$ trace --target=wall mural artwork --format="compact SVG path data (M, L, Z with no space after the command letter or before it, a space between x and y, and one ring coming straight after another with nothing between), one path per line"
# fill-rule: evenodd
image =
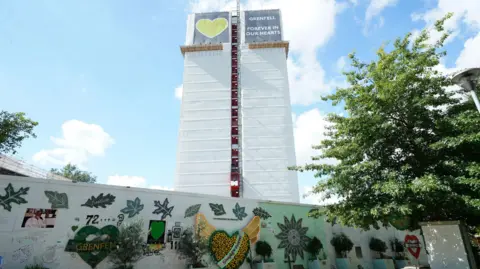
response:
M63 209L68 209L68 197L66 193L60 193L56 191L46 191L44 192L48 199L48 202L51 203L51 208L56 209L65 208Z
M219 216L227 214L226 213L224 209L223 204L219 204L209 203L209 205L215 216Z
M209 246L212 257L220 268L236 269L242 265L249 252L250 244L254 244L258 241L260 230L260 218L256 216L240 231L235 232L232 236L222 230L216 230L215 227L208 222L203 214L196 214L196 225L202 222L205 227L202 231L201 235L209 239Z
M238 220L243 220L243 218L247 217L247 214L245 212L245 207L240 207L240 206L237 202L236 204L232 211L233 211L234 215L236 216Z
M165 233L166 223L165 221L151 220L150 219L149 226L149 233L147 239L147 244L164 244L165 240Z
M21 228L54 228L56 220L56 215L57 209L44 209L32 208L28 208L25 213L22 223Z
M270 218L271 217L272 217L266 210L260 207L258 207L256 208L252 211L254 215L259 217L264 220L266 220Z
M404 231L408 229L410 225L410 218L407 216L397 217L399 216L390 216L388 219L389 223L395 228L399 230Z
M158 208L151 213L156 214L162 214L161 219L162 220L163 220L168 216L172 217L172 214L171 214L174 208L174 206L168 207L169 203L168 198L166 198L163 203L160 203L160 201L154 201L154 206Z
M117 227L120 227L124 220L124 214L120 214L116 217L119 219L117 223ZM115 221L115 219L112 220Z
M165 248L165 246L161 244L152 244L144 243L143 245L142 243L143 249L143 256L160 256L162 255L161 251Z
M77 232L73 240L69 240L65 248L65 252L76 252L81 258L83 260L93 268L94 268L108 256L109 252L116 248L119 231L117 227L113 225L107 225L100 229L93 226L84 226ZM95 239L91 239L92 236ZM89 239L87 243L87 238Z
M183 227L182 228L181 222L175 222L175 225L171 227L173 228L170 230L168 230L167 235L167 243L170 243L170 249L177 249L179 248L180 240L182 235Z
M83 204L81 206L92 208L97 208L101 207L102 208L106 208L107 205L112 205L115 201L116 197L111 194L104 195L104 193L100 193L97 197L91 196L91 198L89 199Z
M2 196L1 194L0 197L0 205L6 210L10 212L12 208L11 203L14 203L18 205L22 204L26 204L28 202L21 196L29 194L28 193L29 189L29 187L25 187L25 188L21 187L18 191L15 191L11 183L9 183L7 187L5 189L6 194Z
M306 234L309 228L307 227L302 227L302 217L297 222L293 213L290 220L284 215L284 223L276 223L282 232L274 236L281 241L277 248L285 248L284 255L285 259L291 256L295 262L297 254L304 260L304 252L310 239Z
M249 252L250 248L249 239L247 234L242 232L236 232L231 236L225 231L220 230L214 232L211 236L209 245L212 256L220 268L235 269L239 268L243 263Z
M191 206L186 209L184 218L192 217L196 215L199 211L201 206L201 204L196 204Z
M27 261L32 257L33 253L33 245L25 245L27 246L23 246L16 250L12 252L12 261L20 263L23 263Z
M418 259L420 254L421 248L420 242L416 235L409 235L407 234L404 239L404 243L411 255L417 259Z
M128 217L131 218L138 214L143 210L144 206L141 202L139 198L138 197L134 199L136 200L127 200L127 207L122 209L121 212L125 214L128 214Z

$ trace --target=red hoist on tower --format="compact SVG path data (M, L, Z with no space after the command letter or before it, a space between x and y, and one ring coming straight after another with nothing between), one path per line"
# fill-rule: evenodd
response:
M241 113L240 108L241 108L239 95L240 87L240 77L239 66L241 49L240 48L240 0L237 0L237 7L235 16L232 13L231 42L231 117L231 176L230 174L231 197L241 197L242 177L241 154L241 148L240 141L241 130L240 117Z

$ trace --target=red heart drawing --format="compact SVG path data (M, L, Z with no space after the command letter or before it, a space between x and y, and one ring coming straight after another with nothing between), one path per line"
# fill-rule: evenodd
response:
M415 235L406 235L404 240L405 246L407 246L408 251L416 258L414 259L418 259L421 250L420 245L420 243L418 239Z

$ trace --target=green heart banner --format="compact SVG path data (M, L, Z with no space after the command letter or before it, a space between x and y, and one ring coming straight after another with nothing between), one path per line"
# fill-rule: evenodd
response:
M163 244L164 242L166 222L165 221L151 220L150 223L150 231L147 239L147 243L150 244Z
M228 28L229 23L227 19L223 18L217 18L213 20L207 19L201 19L196 23L196 27L198 31L204 35L209 38L213 38L219 35L225 30Z
M193 45L206 44L215 44L230 43L230 33L229 29L230 25L230 16L229 12L211 12L207 13L196 13L195 15L194 22Z
M118 236L119 236L119 231L117 227L112 225L107 225L100 229L93 226L86 226L81 228L76 234L73 240L69 240L65 249L66 252L75 252L88 264L94 269L100 262L104 260L113 249L116 249ZM86 241L92 235L93 239Z

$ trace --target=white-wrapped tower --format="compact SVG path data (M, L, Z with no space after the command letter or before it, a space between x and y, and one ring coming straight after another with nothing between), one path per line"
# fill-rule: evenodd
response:
M297 175L295 171L289 171L287 167L296 165L287 68L288 42L283 40L282 35L281 14L279 10L261 10L240 12L238 7L236 12L219 12L190 14L188 19L186 44L181 47L184 59L183 95L182 99L177 156L177 170L174 189L180 191L289 202L299 202L299 196Z

